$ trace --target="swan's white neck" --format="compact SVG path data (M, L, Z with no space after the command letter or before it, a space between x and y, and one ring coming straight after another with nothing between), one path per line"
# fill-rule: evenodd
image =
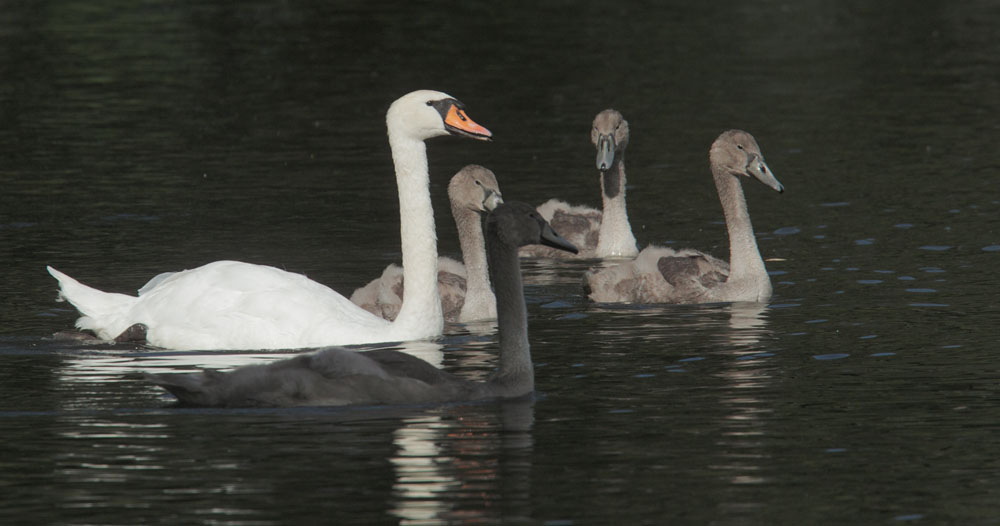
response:
M725 216L730 243L730 265L729 276L725 284L720 287L725 290L726 301L748 301L763 302L770 298L772 290L771 283L757 245L741 184L737 176L729 173L720 167L713 166L713 175Z
M488 248L488 260L490 274L496 293L500 348L498 369L491 377L488 383L497 394L503 396L517 396L531 392L534 388L534 374L528 338L527 311L524 296L517 249L503 245L499 240L493 239Z
M482 218L478 213L457 203L452 202L452 213L456 223L466 272L466 294L464 303L459 317L460 321L469 321L495 318L497 314L495 297L490 285L482 227Z
M428 337L440 334L443 329L443 317L437 283L437 246L433 212L429 189L428 161L424 142L399 133L390 125L388 135L395 167L399 197L401 245L405 292L400 312L393 324L394 330L405 330L411 339L418 339L422 331Z
M623 159L620 155L615 158L614 164L601 178L603 209L596 254L597 257L634 257L638 253L636 241L632 232L627 214L625 194L626 179Z

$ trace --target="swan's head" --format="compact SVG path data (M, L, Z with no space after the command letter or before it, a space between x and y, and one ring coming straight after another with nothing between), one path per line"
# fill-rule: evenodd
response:
M534 207L522 202L513 201L503 203L490 213L486 221L486 244L500 243L514 250L518 247L533 244L540 244L577 254L578 250L574 245L557 234Z
M775 177L767 165L757 143L752 135L742 130L730 130L721 134L715 141L710 150L710 161L713 167L718 167L733 175L740 176L751 176L780 193L783 193L783 186Z
M466 115L464 105L456 99L444 93L430 90L419 90L407 94L394 101L387 112L386 121L390 136L400 135L419 140L450 134L468 137L480 140L491 140L492 134L489 130L473 121Z
M593 143L597 150L596 167L602 172L609 170L617 159L621 159L627 146L629 138L629 126L622 114L613 109L607 109L597 114L594 120L591 134Z
M453 208L465 208L483 214L493 210L499 205L503 203L502 197L495 174L487 168L477 165L467 165L452 177L448 187L448 196Z

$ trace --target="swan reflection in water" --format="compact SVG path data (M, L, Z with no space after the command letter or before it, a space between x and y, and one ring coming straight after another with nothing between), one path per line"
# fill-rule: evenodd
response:
M158 373L191 372L203 369L230 370L244 365L262 363L288 358L301 351L241 351L237 352L215 351L206 352L192 351L168 351L131 348L123 351L110 346L103 345L93 348L84 348L64 355L65 360L56 372L60 381L83 383L108 382L120 382L123 376L152 372ZM415 356L439 368L443 365L444 357L442 344L432 341L421 340L387 344L376 344L355 347L360 351L380 349L393 349Z
M719 472L734 486L763 484L768 481L766 471L773 463L772 454L766 449L765 436L768 432L768 417L774 410L768 401L774 398L756 395L772 388L777 372L774 365L767 358L772 354L761 349L761 342L770 336L766 304L739 302L730 305L729 333L728 338L732 346L728 353L733 358L725 361L725 367L716 375L725 382L720 388L718 402L723 408L718 426L722 430L716 440L717 458L708 465L709 469ZM738 502L734 500L719 505L728 510L736 508L761 506L759 502Z
M730 313L729 324L730 331L729 338L732 343L736 344L753 345L771 333L767 328L767 320L765 316L767 305L763 303L753 302L736 302L728 305L728 309Z
M393 433L393 443L397 450L390 459L395 475L390 513L401 519L401 524L417 524L440 521L488 522L515 517L530 518L530 487L533 445L534 400L529 399L449 407L434 412L443 414L422 415L404 420L402 426Z

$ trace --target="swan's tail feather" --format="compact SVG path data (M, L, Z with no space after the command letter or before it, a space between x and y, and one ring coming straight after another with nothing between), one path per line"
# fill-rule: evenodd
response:
M63 301L68 301L83 315L77 320L76 325L79 329L94 331L100 338L109 340L114 338L130 325L124 318L129 308L133 305L137 298L119 293L107 293L82 284L71 277L51 267L47 267L48 272L59 282L60 290L58 300Z

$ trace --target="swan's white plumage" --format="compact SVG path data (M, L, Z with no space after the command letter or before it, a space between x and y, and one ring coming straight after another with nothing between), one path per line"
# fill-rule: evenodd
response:
M138 296L102 292L82 284L50 267L49 271L60 283L61 295L82 313L76 327L93 331L102 339L113 339L134 324L146 325L146 342L159 347L182 350L301 348L422 339L440 335L444 327L436 285L437 265L436 239L429 190L428 167L424 140L454 132L481 139L489 138L489 131L465 117L460 103L445 93L423 90L406 94L391 105L386 120L400 197L401 237L406 282L412 289L395 322L388 322L360 308L335 291L304 276L272 267L232 261L220 261L182 272L159 274L142 287Z
M306 348L327 345L331 342L349 340L353 343L377 342L394 332L390 323L358 308L337 292L300 274L291 273L273 267L232 261L218 261L193 269L172 273L151 287L147 284L139 297L100 291L86 286L49 266L49 271L60 283L61 295L85 315L77 320L77 328L94 331L101 339L113 339L134 323L146 323L148 341L155 345L179 350L218 349Z

